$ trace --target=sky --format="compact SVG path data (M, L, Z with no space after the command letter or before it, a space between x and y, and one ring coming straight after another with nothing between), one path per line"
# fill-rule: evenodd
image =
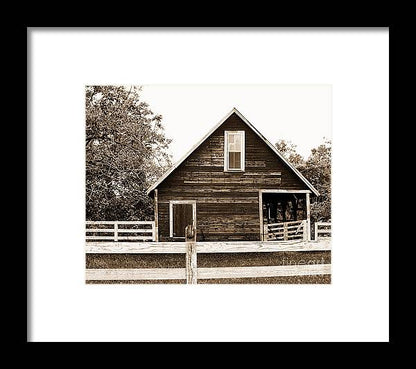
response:
M142 99L148 103L153 112L163 116L162 122L168 138L172 139L171 150L173 161L177 161L215 125L235 107L273 144L280 139L288 140L296 144L298 153L307 158L311 149L322 143L326 139L331 139L332 85L271 85L144 85L141 93Z

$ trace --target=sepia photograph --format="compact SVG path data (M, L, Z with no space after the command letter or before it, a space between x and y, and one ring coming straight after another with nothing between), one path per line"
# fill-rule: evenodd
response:
M86 220L85 224L86 280L87 284L148 283L201 284L331 284L331 85L87 85L85 89Z
M120 27L53 28L31 27L27 30L28 160L28 188L27 307L27 341L35 342L362 342L390 340L390 310L389 173L390 67L390 49L395 29L387 26L378 28L262 27ZM369 201L359 201L365 192L373 199L369 216L358 210Z

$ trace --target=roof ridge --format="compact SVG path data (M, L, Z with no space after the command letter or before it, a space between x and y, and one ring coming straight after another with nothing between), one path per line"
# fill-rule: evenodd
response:
M148 195L158 186L189 156L218 128L235 112L243 121L247 125L263 140L288 167L294 171L294 172L306 185L316 196L319 196L319 193L309 181L278 151L276 147L269 142L258 130L254 125L249 122L239 110L235 107L218 122L207 134L203 136L201 140L196 144L184 155L171 167L146 191Z

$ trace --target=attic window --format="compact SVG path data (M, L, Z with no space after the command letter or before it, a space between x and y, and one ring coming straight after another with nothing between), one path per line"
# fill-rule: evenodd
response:
M225 143L224 148L224 171L245 171L245 131L225 131L224 140Z

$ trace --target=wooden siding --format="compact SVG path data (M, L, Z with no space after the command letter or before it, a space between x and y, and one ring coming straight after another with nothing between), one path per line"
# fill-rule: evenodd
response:
M216 130L177 168L158 186L158 228L160 241L175 241L169 237L169 200L196 200L197 236L197 241L259 240L259 189L309 190L306 186L289 167L280 160L274 152L234 113ZM245 172L224 172L224 130L233 131L245 130Z

